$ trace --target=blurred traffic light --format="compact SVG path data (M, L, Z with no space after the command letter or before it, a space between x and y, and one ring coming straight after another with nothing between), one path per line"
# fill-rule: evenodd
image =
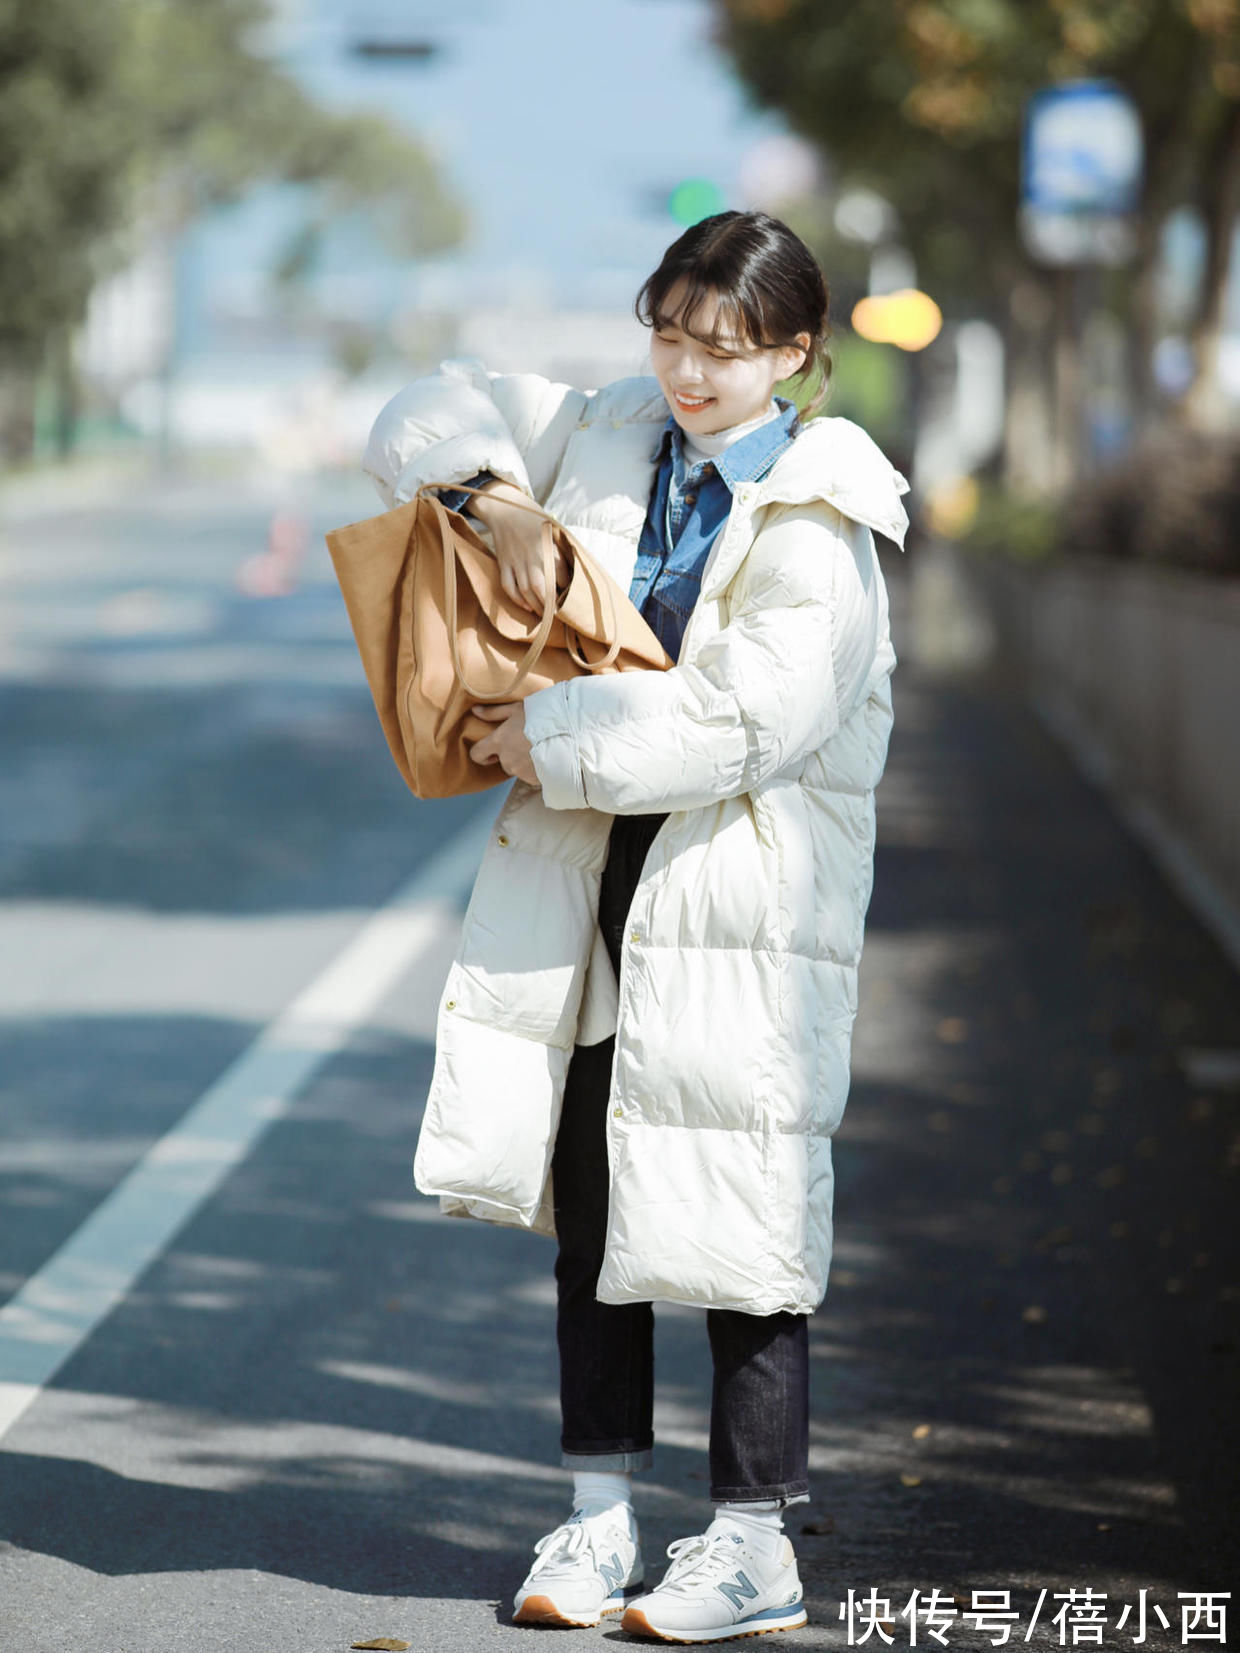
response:
M667 208L672 218L679 224L688 227L723 210L725 206L724 194L712 181L702 178L691 178L681 182L673 188L667 202Z

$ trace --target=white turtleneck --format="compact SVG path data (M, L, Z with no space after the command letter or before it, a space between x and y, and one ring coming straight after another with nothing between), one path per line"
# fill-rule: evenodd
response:
M682 429L682 449L687 466L691 468L707 460L713 460L736 442L780 415L781 409L773 398L767 409L754 419L717 432L692 436Z

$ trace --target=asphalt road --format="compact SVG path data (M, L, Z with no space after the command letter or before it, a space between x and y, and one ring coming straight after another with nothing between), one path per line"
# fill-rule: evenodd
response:
M409 1180L433 1008L488 800L421 806L406 794L380 740L319 534L374 507L362 484L307 483L311 549L286 596L245 595L237 570L262 547L274 497L228 477L37 501L0 522L0 1298L20 1304L120 1188L139 1226L152 1216L134 1172L161 1141L185 1158L194 1108L229 1075L245 1075L316 982L357 984L355 1014L323 1032L298 1082L254 1092L257 1124L0 1438L0 1652L332 1653L376 1636L438 1651L529 1641L506 1617L533 1540L563 1517L565 1481L557 1461L551 1248L544 1240L442 1219ZM842 1604L876 1591L895 1646L909 1645L912 1591L957 1609L946 1645L986 1648L993 1638L959 1616L976 1589L1010 1591L1015 1643L1136 1645L1182 1646L1180 1592L1233 1590L1237 1582L1240 1095L1188 1082L1186 1051L1240 1046L1237 977L1217 947L997 673L919 668L908 575L892 556L888 566L898 621L897 730L879 800L880 840L848 1113L838 1141L837 1248L831 1290L814 1323L814 1503L792 1521L813 1621L788 1646L844 1647ZM700 1315L660 1311L657 1466L638 1489L648 1559L704 1521L707 1357ZM630 1644L608 1627L575 1633L574 1647ZM1104 1628L1093 1634L1072 1591L1093 1590Z

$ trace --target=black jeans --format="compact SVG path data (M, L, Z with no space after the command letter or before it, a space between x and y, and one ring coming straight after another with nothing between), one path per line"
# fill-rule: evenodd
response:
M559 1250L556 1267L564 1464L571 1468L634 1469L648 1465L653 1444L653 1312L650 1303L607 1305L594 1297L604 1249L609 1179L606 1128L614 1039L595 1045L575 1048L552 1163ZM711 1497L715 1502L802 1502L808 1493L808 1317L784 1311L767 1317L711 1308L706 1316L714 1369L710 1437ZM616 817L600 897L599 922L617 974L625 922L645 856L664 816Z

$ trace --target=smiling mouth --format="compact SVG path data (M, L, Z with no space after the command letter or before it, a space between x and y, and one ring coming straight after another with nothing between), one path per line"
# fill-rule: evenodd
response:
M715 399L708 397L695 397L673 391L673 400L678 406L687 411L697 411L709 405Z

